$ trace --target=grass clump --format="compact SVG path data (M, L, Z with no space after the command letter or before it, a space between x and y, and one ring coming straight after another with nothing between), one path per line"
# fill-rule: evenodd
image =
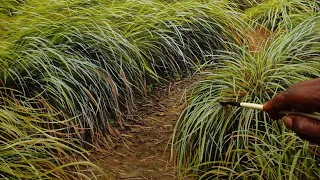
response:
M222 41L234 41L240 24L237 19L237 12L233 12L231 7L221 1L212 1L205 3L198 1L190 1L166 3L159 1L122 1L106 3L95 1L91 3L82 3L78 1L62 2L50 2L50 11L43 9L43 2L28 1L28 5L23 6L20 11L21 15L14 20L11 29L18 31L4 38L7 42L0 51L2 71L0 73L0 77L7 87L18 89L28 97L37 96L40 92L48 102L64 113L69 118L75 117L72 123L77 124L83 131L79 133L79 137L91 141L95 136L111 132L112 124L123 124L124 115L131 113L135 100L135 95L143 96L147 91L147 87L154 83L161 82L165 79L178 79L182 76L190 74L194 66L205 62L208 54L222 48L227 48L228 44ZM231 22L233 27L225 28Z
M249 19L257 22L261 25L268 28L268 29L273 31L281 29L290 29L294 27L302 21L300 18L305 19L311 16L315 17L319 14L320 2L316 0L317 1L312 1L290 0L268 0L262 2L255 6L245 10L245 14L249 17Z
M29 99L19 96L20 102L16 100L17 97L11 97L2 91L0 94L0 150L0 177L8 179L88 179L93 178L97 175L93 171L99 168L87 159L88 152L75 144L78 140L64 137L69 135L61 130L53 127L62 127L68 130L67 121L71 120L61 121L57 119L57 113L54 112L52 107L48 106L47 102L43 101Z
M243 11L249 8L255 7L256 6L265 1L266 0L250 0L252 1L248 0L230 0L229 3L232 3L241 10Z
M133 110L137 96L142 97L148 92L148 86L192 74L196 66L205 64L214 69L215 73L210 75L194 89L190 105L185 111L176 127L175 136L180 174L184 168L200 179L240 178L287 179L307 179L319 177L315 159L317 148L303 141L284 128L281 123L270 120L268 116L262 113L246 109L221 107L217 102L226 99L236 101L263 103L295 82L319 76L319 19L317 15L319 8L319 1L230 1L200 0L166 1L155 0L83 1L78 0L64 1L33 0L21 1L11 1L0 2L0 79L3 97L0 102L1 120L3 125L1 139L3 165L1 170L5 175L13 178L68 179L73 177L80 178L90 178L82 173L82 165L94 166L87 161L87 152L77 146L87 141L93 141L106 134L117 135L113 130L113 126L123 127L127 116ZM5 92L4 86L14 91ZM79 163L77 157L85 160ZM261 39L254 37L263 34Z
M223 1L174 1L170 2L158 1L104 1L98 0L85 2L77 0L68 1L28 0L8 13L1 12L0 29L0 77L1 87L12 89L12 92L4 92L4 96L10 94L11 101L3 99L3 127L10 126L12 137L3 136L2 147L6 150L0 153L3 157L4 167L1 171L5 177L27 179L73 179L88 178L82 170L82 166L96 167L86 159L88 153L77 146L96 140L101 141L106 134L117 136L114 126L121 127L125 124L125 115L130 113L134 107L136 96L145 96L149 85L179 78L192 73L194 66L206 62L208 54L214 53L219 49L228 49L229 45L225 41L237 42L238 29L242 26L237 17L239 13ZM78 158L84 160L78 163Z
M18 8L18 7L23 5L27 2L24 0L4 0L4 1L0 3L0 15L13 16L14 16L16 12L17 14Z
M318 147L312 145L296 136L293 132L287 130L281 122L272 120L264 113L249 109L232 107L222 107L218 101L228 101L249 102L262 104L279 92L286 89L293 83L320 76L319 45L319 18L309 18L287 33L276 34L266 42L264 48L259 51L252 52L245 46L235 46L234 51L226 51L221 55L213 55L213 59L220 59L219 63L211 64L216 68L214 73L210 73L206 80L198 83L197 87L193 90L190 104L184 112L175 128L175 139L180 175L187 172L200 179L235 179L239 178L248 179L318 179L320 170L317 164Z

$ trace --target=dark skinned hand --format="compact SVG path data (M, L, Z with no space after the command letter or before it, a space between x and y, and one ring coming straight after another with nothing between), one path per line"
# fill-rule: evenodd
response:
M281 111L296 111L308 113L316 112L320 112L320 78L308 80L297 83L289 87L286 91L279 94L275 97L269 101L265 103L263 109L268 113L271 118L276 119L280 119L283 117L284 124L289 128L293 130L301 138L320 145L320 121L310 118L302 116L296 115L288 115L284 116L278 113Z

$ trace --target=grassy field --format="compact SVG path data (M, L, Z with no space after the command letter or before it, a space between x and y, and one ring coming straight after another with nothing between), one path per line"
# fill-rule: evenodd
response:
M319 2L289 1L265 1L242 12L250 17L248 24L251 24L245 33L246 41L240 45L234 44L232 50L224 50L217 54L212 54L214 61L208 63L209 68L214 69L205 80L201 81L193 91L193 95L187 108L184 112L176 126L175 139L178 162L181 176L187 175L196 177L198 179L319 179L320 173L319 164L318 147L302 140L284 126L282 122L272 120L264 113L249 109L233 108L222 107L218 101L229 101L250 102L262 104L294 83L311 78L320 77L319 41L320 33L318 10L319 10Z
M232 0L121 0L113 1L93 0L89 1L81 0L5 0L0 2L0 120L1 124L0 145L0 176L16 179L88 179L96 177L100 169L88 160L90 153L83 148L93 147L92 143L107 143L100 137L120 135L114 129L126 123L126 118L135 108L136 101L150 92L154 86L159 86L169 80L178 80L204 68L209 69L212 73L194 89L190 102L176 127L174 142L181 176L189 175L205 179L237 178L250 179L278 179L283 175L285 179L318 179L320 174L316 161L317 148L300 139L278 122L272 121L266 115L249 110L233 109L224 109L216 103L221 99L244 100L263 103L294 82L314 77L319 77L320 72L319 53L320 47L319 43L320 31L318 14L320 6L319 1L277 0L260 1Z

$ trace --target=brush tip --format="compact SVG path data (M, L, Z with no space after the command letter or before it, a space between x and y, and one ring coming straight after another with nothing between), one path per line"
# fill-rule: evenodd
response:
M236 106L240 107L240 103L238 102L219 102L220 104L224 106L229 105Z

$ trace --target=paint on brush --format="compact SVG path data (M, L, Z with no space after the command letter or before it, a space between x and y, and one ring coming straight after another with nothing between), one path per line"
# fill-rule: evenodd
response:
M220 104L224 106L229 105L241 107L239 102L219 102Z

